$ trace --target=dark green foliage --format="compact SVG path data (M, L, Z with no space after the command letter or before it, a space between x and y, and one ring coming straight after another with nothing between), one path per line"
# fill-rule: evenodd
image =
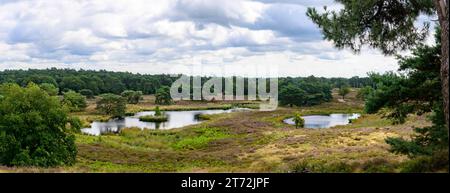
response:
M156 91L155 98L155 103L161 105L169 105L173 103L170 93L170 88L168 86L164 86L160 88Z
M74 136L66 131L77 130L78 125L73 124L67 124L70 120L61 105L57 97L48 95L45 91L40 89L36 84L30 84L25 89L15 84L4 84L0 86L0 94L2 98L0 101L0 164L11 166L39 166L46 167L62 165L72 165L75 161L77 151Z
M94 92L92 90L88 89L83 89L79 91L81 95L82 95L89 99L93 99L94 97Z
M371 74L370 76L374 83L374 90L366 96L365 110L369 113L374 113L385 106L393 111L386 116L397 123L403 123L409 113L416 113L421 114L432 111L434 106L442 103L440 75L440 41L437 41L435 46L420 45L416 48L412 50L412 56L408 57L399 57L400 71L407 74L386 73L382 75L378 74Z
M85 82L80 79L79 77L75 76L71 75L73 76L67 76L62 78L61 82L59 84L61 88L62 91L66 92L70 90L78 91L82 89L85 83Z
M391 145L391 150L392 152L404 154L413 157L426 155L427 156L431 156L435 153L440 151L444 148L448 148L448 137L444 119L444 115L442 110L442 106L437 105L434 109L433 113L430 118L431 118L433 125L428 127L419 128L415 128L416 134L412 136L412 140L407 140L400 138L387 138L386 142Z
M80 133L81 131L82 125L82 121L77 117L70 117L68 118L68 122L70 125L69 130L67 131L74 133Z
M284 80L280 80L279 83L280 90L279 91L279 100L281 105L286 105L307 106L316 105L321 103L332 99L331 88L328 83L324 83L319 79L313 77L303 78L304 79L296 78L288 78Z
M51 84L56 86L57 84L56 80L50 76L46 75L41 75L31 74L28 76L23 78L23 80L17 79L16 78L16 83L22 85L22 86L26 86L30 83L41 84L48 83L46 84Z
M97 104L96 108L98 112L104 114L109 115L113 117L122 117L125 115L126 107L126 99L118 95L112 94L102 94L97 102Z
M128 103L131 104L137 104L141 99L143 94L142 91L141 91L126 90L121 93L121 96L126 98Z
M52 68L41 70L35 69L25 70L5 70L0 72L0 83L12 82L24 86L31 82L39 84L44 83L49 83L54 85L59 88L60 91L67 91L72 90L79 92L83 89L89 89L96 95L106 93L110 93L119 94L125 90L139 90L143 92L143 94L154 94L157 88L161 86L169 86L179 77L172 77L169 75L147 75L135 74L124 72L110 72L102 70L101 71L83 70L61 69Z
M280 89L280 93L279 91L279 100L281 105L291 105L289 106L295 105L300 106L304 104L306 92L299 87L292 84L290 84Z
M70 111L75 112L84 110L87 106L86 99L86 97L74 91L69 91L64 93L64 97L62 102L69 107Z
M365 99L372 91L372 87L368 86L366 86L358 90L357 96L356 96L358 99L365 100Z
M48 83L43 83L39 85L40 88L45 91L51 96L55 96L58 95L59 91L59 90L55 85Z
M66 91L73 90L82 94L89 98L92 96L84 91L90 90L96 95L107 93L121 94L123 91L128 90L142 91L143 94L155 94L156 88L163 86L169 86L180 76L158 75L144 75L120 72L100 71L82 70L60 69L52 68L50 69L41 70L31 69L26 71L22 70L8 70L0 71L0 83L10 82L25 85L29 82L34 82L39 84L44 83L54 84L61 91L68 92ZM339 88L343 85L348 85L355 87L372 86L371 79L367 77L353 77L349 79L345 78L320 78L311 76L302 78L279 77L279 82L288 82L293 80L309 82L310 81L328 85L335 88ZM201 77L202 84L212 77ZM244 84L244 93L247 94L248 85ZM288 84L280 84L280 89ZM248 83L247 79L245 79L244 83ZM191 86L191 92L195 89Z
M369 45L373 47L381 49L385 54L392 54L399 50L409 49L425 38L428 31L429 24L425 23L424 27L420 29L414 25L420 14L430 15L434 13L434 6L432 0L368 0L364 1L356 0L335 0L345 8L335 11L326 10L321 14L315 8L308 8L307 14L322 30L323 34L327 40L333 41L336 47L341 48L347 47L359 52L363 45Z
M397 75L393 73L388 73L383 75L373 74L371 76L375 83L375 89L367 95L365 107L366 111L373 114L383 108L387 108L390 112L386 115L396 123L401 123L405 122L407 115L412 113L421 114L432 112L430 118L432 122L432 126L420 128L415 128L415 133L410 140L399 138L389 138L385 141L391 145L391 151L398 153L405 154L412 158L428 156L432 159L438 153L444 151L448 151L448 132L443 111L440 74L440 41L437 41L435 46L420 45L413 49L412 56L406 57L399 57L400 71L405 72L405 75Z

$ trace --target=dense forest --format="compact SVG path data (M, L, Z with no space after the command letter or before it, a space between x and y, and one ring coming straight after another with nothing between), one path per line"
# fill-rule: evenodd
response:
M51 84L58 88L60 94L71 90L82 93L87 91L97 95L107 93L119 94L127 90L142 91L143 94L155 94L156 90L164 86L169 86L181 75L170 75L166 74L158 75L150 75L136 74L125 72L114 72L102 70L98 71L88 70L60 69L53 68L38 70L39 69L21 70L6 70L0 72L0 83L15 83L22 86L27 86L31 81L39 85L44 83ZM294 105L312 105L329 100L331 96L330 91L331 88L340 88L345 86L352 87L362 87L372 85L371 79L367 77L337 78L328 78L309 76L311 77L285 77L279 78L279 90L281 95L284 93L296 94L297 99L300 94L305 101L300 100ZM211 77L201 77L203 83ZM288 98L289 96L279 96L282 98ZM292 91L298 91L298 94Z

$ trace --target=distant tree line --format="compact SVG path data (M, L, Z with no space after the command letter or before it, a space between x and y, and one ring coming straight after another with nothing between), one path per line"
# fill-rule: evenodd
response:
M131 90L142 91L143 94L154 94L157 88L166 85L166 86L171 85L173 81L177 79L177 77L172 77L169 75L150 75L134 74L126 72L113 72L102 70L98 71L86 70L62 69L50 68L52 69L7 70L0 72L0 83L15 83L24 86L31 82L38 84L46 83L48 84L52 84L58 88L60 93L66 92L72 90L77 92L92 93L92 95L97 95L107 93L121 94L124 90Z
M0 72L0 83L15 83L21 86L25 86L32 82L39 85L42 89L46 90L49 95L67 95L73 98L77 98L73 92L79 93L87 98L92 98L97 95L108 94L116 94L126 98L127 103L137 103L143 94L157 94L159 104L170 104L168 87L182 75L178 75L172 76L167 74L155 75L151 75L135 74L127 72L114 72L102 70L98 71L50 68L50 69L10 70L5 70ZM359 88L373 85L372 79L365 77L339 78L327 78L310 76L308 77L282 77L278 79L279 83L279 99L283 105L308 106L318 104L331 99L331 88L337 88L352 87ZM248 79L244 78L244 95L248 95ZM72 105L73 110L82 109L84 104ZM202 85L212 77L200 77ZM223 83L231 80L235 81L236 77L232 79L223 79ZM225 91L224 85L221 92ZM192 85L190 94L194 88ZM191 83L194 78L191 77ZM69 104L69 101L65 101Z

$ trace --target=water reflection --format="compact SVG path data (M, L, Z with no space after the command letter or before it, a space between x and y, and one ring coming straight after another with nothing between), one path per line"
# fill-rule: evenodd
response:
M227 113L239 111L244 111L249 110L242 108L234 108L236 109L222 110L206 110L184 111L167 111L163 112L168 116L168 121L164 122L157 123L151 122L144 122L139 120L139 116L150 115L154 115L154 111L146 111L137 113L133 116L126 117L122 119L113 119L106 122L98 122L96 121L91 124L91 128L86 128L82 129L82 132L87 134L94 135L100 135L106 133L119 133L122 128L137 127L143 129L168 129L177 128L189 125L196 124L202 122L198 118L198 114L212 114Z
M305 121L304 129L305 128L327 128L332 127L338 125L346 125L350 123L349 119L356 119L360 117L360 114L353 113L355 114L340 114L320 115L316 115L302 116L302 117ZM284 122L288 124L295 125L293 118L288 118L290 119L285 119Z

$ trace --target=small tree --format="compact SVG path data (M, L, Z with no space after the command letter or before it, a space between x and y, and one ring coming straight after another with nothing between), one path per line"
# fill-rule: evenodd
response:
M88 89L82 89L81 91L80 89L80 94L84 96L89 99L93 99L94 98L94 94L92 90Z
M155 110L155 116L161 116L162 114L158 105L157 107L156 105Z
M136 91L130 90L126 90L121 93L121 96L126 98L127 102L130 104L137 104L140 100L142 97L142 93L143 95L142 91Z
M294 116L293 120L295 124L296 129L297 128L301 128L304 127L305 120L304 122L304 120L299 113L296 113Z
M84 110L87 106L86 99L86 97L74 91L69 91L64 93L63 104L67 105L72 112L80 111Z
M170 95L170 88L167 86L163 86L156 91L155 96L155 103L161 105L169 105L173 103L173 101Z
M39 85L40 88L46 92L51 96L56 96L58 94L59 90L57 87L52 84L48 83L43 83Z
M350 93L350 88L347 86L343 86L339 88L338 92L341 97L342 95L342 99L345 99L345 96Z
M280 89L279 98L281 104L284 105L288 105L292 107L293 105L300 106L304 104L304 100L306 97L306 92L299 87L299 86L292 84L287 84L289 85L283 87Z
M75 163L77 151L75 143L75 137L67 131L74 130L70 128L80 126L68 118L67 113L61 105L57 97L51 96L34 84L29 84L27 87L23 88L15 84L5 84L0 86L0 94L2 98L0 101L0 163L9 166L35 166L48 167L62 165L70 165Z
M112 94L104 94L100 96L100 100L96 102L98 103L97 104L96 108L98 112L104 114L109 115L113 117L122 117L125 115L126 109L126 99L118 95Z

